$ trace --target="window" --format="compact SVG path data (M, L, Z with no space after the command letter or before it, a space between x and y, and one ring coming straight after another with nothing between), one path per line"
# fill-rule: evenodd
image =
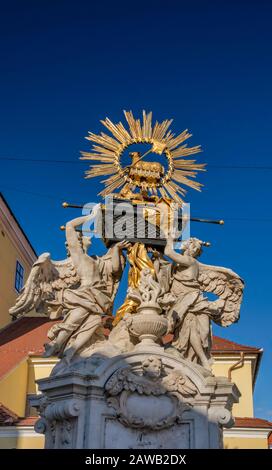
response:
M21 262L17 261L16 264L15 282L15 288L18 293L20 292L23 287L24 281L24 267L19 263Z

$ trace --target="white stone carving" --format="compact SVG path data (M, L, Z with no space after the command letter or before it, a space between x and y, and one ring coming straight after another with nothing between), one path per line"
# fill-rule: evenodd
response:
M128 298L135 300L139 303L139 306L136 314L131 316L130 323L127 317L127 324L130 334L138 338L141 343L141 347L142 347L159 342L168 329L168 322L166 318L162 313L162 309L159 304L160 297L162 290L158 282L154 280L149 270L150 269L144 269L141 274L141 279L138 290L128 288Z
M175 371L165 376L161 358L155 356L151 356L142 362L141 369L136 373L131 367L117 370L106 384L105 388L109 396L107 403L114 408L120 421L126 425L137 428L162 429L171 426L176 422L180 422L184 410L188 408L190 401L198 391L189 379L179 372Z
M93 218L93 214L72 220L66 224L66 235L68 258L63 261L52 261L49 253L42 254L34 264L26 284L18 298L14 307L10 309L11 315L17 317L28 312L33 308L46 314L52 319L63 319L60 323L55 324L48 332L48 336L51 341L46 346L45 356L58 355L65 358L65 362L69 363L75 354L80 354L86 349L93 345L100 346L105 340L100 316L107 314L111 315L113 303L125 262L122 251L129 245L125 242L117 243L109 249L105 255L100 257L87 255L87 251L90 244L90 238L80 236L76 228Z
M197 258L201 255L203 242L195 238L190 238L185 244L181 253L174 251L173 246L173 237L169 236L164 254L174 261L172 280L170 291L175 300L168 313L169 322L174 336L172 347L179 351L182 357L200 364L209 369L210 368L211 334L210 324L212 320L222 326L228 326L239 319L240 306L242 299L244 283L236 273L226 268L206 265L198 262ZM216 301L209 301L202 292L211 292L219 297Z
M165 249L165 255L171 259L172 264L160 253L153 249L150 250L155 274L144 268L141 272L141 281L138 288L128 288L128 297L139 305L136 314L127 314L111 333L108 342L105 338L101 320L102 315L112 315L113 303L124 267L125 259L122 251L131 245L123 241L112 246L104 256L88 256L87 250L91 240L78 234L78 227L94 218L97 206L91 214L69 221L66 225L66 239L68 258L62 261L52 261L48 253L42 254L34 264L27 282L10 313L17 317L28 312L33 308L46 314L52 319L62 319L48 331L49 342L45 347L45 356L57 355L63 359L63 366L58 366L62 371L79 357L86 358L98 351L110 350L112 355L132 350L135 346L141 348L162 345L162 339L165 334L171 332L174 337L169 352L210 369L211 352L211 320L223 326L227 326L238 320L243 291L243 282L240 277L229 269L206 265L197 261L197 257L201 254L203 242L195 238L189 239L180 253L173 250L173 238L169 235ZM219 298L211 302L204 296L204 292L212 292Z
M114 244L103 257L89 256L86 251L91 240L78 235L78 227L93 218L93 214L69 221L66 226L68 257L63 261L53 262L48 253L41 255L33 266L28 280L10 313L19 317L33 308L46 314L52 319L61 319L48 332L49 342L46 346L46 355L58 355L61 359L48 378L37 381L41 392L31 403L39 410L41 417L34 428L45 435L46 448L144 448L222 448L222 428L233 425L231 411L233 403L238 401L239 391L226 378L214 377L210 370L211 320L225 327L238 320L244 284L239 276L228 269L205 265L197 261L204 243L197 239L189 239L179 254L173 248L173 238L168 238L165 254L172 262L151 247L153 271L146 269L140 270L140 282L135 289L128 288L128 297L138 307L136 313L127 313L106 339L104 335L101 319L103 315L111 315L113 303L125 263L123 251L130 246L124 241ZM173 333L172 345L163 347L163 336L169 332ZM212 302L205 297L204 292L213 292L219 298Z
M39 388L42 393L32 405L40 409L41 419L36 426L36 431L46 433L46 448L83 448L87 449L106 448L218 448L222 445L222 426L232 425L231 410L233 402L237 402L239 394L238 389L225 378L215 378L204 368L185 360L175 358L165 353L162 348L155 348L155 352L151 354L142 350L136 350L129 353L95 361L89 358L92 364L89 369L87 363L84 372L73 371L45 379L39 380Z
M123 449L121 448L146 450L151 449L191 449L194 442L193 433L189 422L184 422L180 424L174 424L173 426L160 430L143 429L132 428L122 425L122 423L112 418L107 418L105 421L105 436L103 444L105 449Z
M35 424L35 431L38 433L42 433L46 435L46 447L51 448L73 448L75 444L75 440L77 420L82 408L82 403L78 400L75 399L62 401L56 401L52 402L45 396L40 396L33 400L33 405L38 407L41 417Z

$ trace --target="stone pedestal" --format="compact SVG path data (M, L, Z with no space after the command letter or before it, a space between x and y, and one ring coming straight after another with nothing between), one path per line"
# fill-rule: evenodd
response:
M36 432L45 433L45 448L117 449L198 449L222 447L222 428L233 425L231 410L233 403L238 401L239 393L236 386L223 377L214 377L206 369L168 354L158 347L145 348L110 358L103 357L103 354L96 354L71 366L66 371L38 381L39 388L42 393L35 398L32 404L38 408L41 416L36 425Z

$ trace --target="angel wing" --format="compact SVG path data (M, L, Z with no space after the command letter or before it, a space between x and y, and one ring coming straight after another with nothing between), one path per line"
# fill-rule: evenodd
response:
M222 308L218 308L217 315L212 316L212 319L218 324L222 326L227 326L238 321L239 319L240 307L243 295L244 281L236 273L229 269L222 267L212 266L200 263L199 264L199 276L198 281L203 291L213 293L218 296L220 300L215 302L219 303L221 299Z
M12 316L16 318L25 314L34 309L39 312L50 314L50 318L56 318L50 307L50 303L52 304L57 303L57 296L58 292L66 288L74 286L80 282L80 280L70 258L68 258L62 261L52 261L49 253L43 253L33 265L26 283L19 295L14 306L8 311Z

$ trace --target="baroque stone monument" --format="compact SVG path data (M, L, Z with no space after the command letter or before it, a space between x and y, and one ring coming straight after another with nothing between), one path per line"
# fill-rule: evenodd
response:
M48 332L49 341L45 346L45 356L58 356L60 360L49 377L38 381L40 392L31 404L39 410L40 418L35 426L36 432L45 433L45 448L132 449L163 449L222 448L222 429L233 425L232 405L239 400L239 390L226 377L215 377L211 371L211 321L224 327L238 321L244 283L237 274L226 268L202 264L198 259L207 243L192 237L177 243L188 221L181 220L180 211L183 206L184 185L199 190L200 184L190 179L205 166L187 158L198 151L200 147L188 147L182 143L191 136L186 130L176 137L168 129L172 121L167 120L152 127L152 114L143 112L143 121L134 119L132 112L125 112L128 130L120 123L114 124L108 119L102 122L112 134L89 135L88 139L95 142L92 152L83 152L83 158L101 162L87 171L87 177L107 175L102 196L111 196L114 212L110 218L107 204L96 204L91 212L69 221L65 226L67 257L64 261L53 261L48 253L42 254L34 264L26 284L10 312L16 318L34 309L57 321ZM102 256L89 255L90 240L86 226L93 220L97 221L96 232L104 241L108 252ZM127 260L129 264L127 295L121 307L113 315L113 304ZM138 152L131 153L132 163L122 168L121 159L128 146L139 143L152 146L143 156ZM142 160L150 152L166 157L167 169L161 163ZM111 326L109 335L105 335L104 318ZM124 221L124 203L129 208L130 216ZM213 293L217 300L210 300L204 293ZM135 233L135 228L143 227L143 234ZM119 188L119 193L112 193Z

